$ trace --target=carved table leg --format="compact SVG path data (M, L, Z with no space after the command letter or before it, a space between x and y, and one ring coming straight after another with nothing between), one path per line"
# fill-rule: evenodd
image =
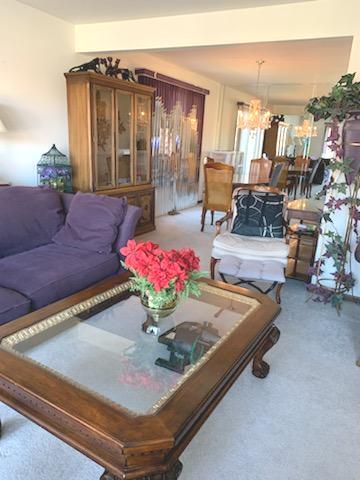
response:
M138 480L177 480L181 473L183 468L182 464L178 459L169 471L165 473L148 476L139 477ZM107 471L106 470L99 480L122 480L118 477L114 476Z
M254 357L253 363L253 367L252 371L253 375L259 378L264 378L269 374L270 366L263 359L263 357L267 351L271 349L277 342L280 336L280 330L275 326L273 326L270 331L268 335L260 346Z

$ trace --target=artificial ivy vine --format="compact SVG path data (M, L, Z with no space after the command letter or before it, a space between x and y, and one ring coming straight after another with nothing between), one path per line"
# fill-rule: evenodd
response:
M354 171L351 158L344 158L341 135L341 124L352 112L360 110L360 82L354 82L355 74L348 74L341 77L338 83L334 86L329 95L311 99L306 108L308 112L314 115L314 120L330 119L330 135L327 140L336 157L330 162L329 167L332 173L331 179L326 188L327 198L322 219L324 228L321 232L325 239L324 252L308 273L316 276L316 283L308 286L314 300L319 302L330 303L339 310L346 294L351 293L355 284L355 280L351 271L351 258L350 241L352 232L356 234L358 246L360 242L360 238L358 230L360 219L360 200L358 196L360 183L359 178L359 173ZM345 236L339 234L332 220L333 214L346 208L348 212L348 221ZM334 268L328 278L324 278L324 268L325 262L331 258ZM332 288L325 285L330 279L336 287ZM346 178L347 182L341 181Z

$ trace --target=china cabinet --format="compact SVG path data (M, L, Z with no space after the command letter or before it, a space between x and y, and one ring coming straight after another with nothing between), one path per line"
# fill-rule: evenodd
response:
M65 73L67 87L69 139L70 157L73 169L73 190L87 191L120 197L127 196L129 203L141 207L143 212L136 233L140 234L154 229L154 188L151 183L151 124L154 89L150 87L88 72Z

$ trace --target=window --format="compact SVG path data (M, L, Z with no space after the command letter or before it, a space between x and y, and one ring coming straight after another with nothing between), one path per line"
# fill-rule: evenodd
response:
M245 129L241 129L236 126L234 149L238 154L238 158L241 159L241 167L235 171L241 177L237 180L246 182L248 178L251 160L262 157L262 153L264 137L264 130L259 128L253 130ZM239 118L239 110L238 112L238 116ZM237 126L238 124L238 119L237 120Z
M335 157L335 152L333 152L330 148L330 146L331 142L327 141L331 133L331 128L328 124L325 129L325 133L323 145L322 158L327 159L331 159Z

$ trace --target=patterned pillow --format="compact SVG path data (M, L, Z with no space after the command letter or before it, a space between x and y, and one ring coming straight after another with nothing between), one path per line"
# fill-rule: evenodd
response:
M240 235L266 237L283 238L284 234L283 225L283 195L268 193L247 191L239 194L235 200L236 210L236 215L233 224L232 232Z

